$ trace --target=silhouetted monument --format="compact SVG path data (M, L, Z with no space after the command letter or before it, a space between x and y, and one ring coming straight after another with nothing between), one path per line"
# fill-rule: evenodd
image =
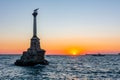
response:
M37 36L37 20L36 22L37 19L36 18L38 13L37 12L38 9L35 9L32 15L33 15L33 36L31 40L30 48L28 48L28 50L23 52L23 54L20 59L16 60L15 65L22 66L33 66L39 64L47 65L49 63L47 62L49 61L45 60L44 56L45 54L45 50L43 49L41 49L39 40L40 40Z

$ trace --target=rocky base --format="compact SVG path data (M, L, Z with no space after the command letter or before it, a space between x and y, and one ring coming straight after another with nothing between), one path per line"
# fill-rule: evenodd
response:
M28 61L24 62L24 61L18 59L17 61L16 59L15 65L20 66L33 66L38 64L47 65L49 64L47 60L40 61L38 62L32 61Z
M15 65L20 66L33 66L38 64L47 65L50 63L48 61L44 59L45 50L41 49L37 50L32 49L28 49L28 50L23 52L23 54L20 59L16 60Z

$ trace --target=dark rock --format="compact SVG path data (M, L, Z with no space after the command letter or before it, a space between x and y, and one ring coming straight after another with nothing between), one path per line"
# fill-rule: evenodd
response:
M48 65L49 64L47 60L37 62L33 61L27 61L25 62L19 59L17 61L16 59L15 65L22 66L34 66L38 64L44 65Z

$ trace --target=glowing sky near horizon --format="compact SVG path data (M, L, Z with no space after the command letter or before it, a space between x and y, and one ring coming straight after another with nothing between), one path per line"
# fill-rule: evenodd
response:
M116 52L120 52L120 0L0 0L0 53L21 53L29 48L30 39L32 36L33 22L33 18L32 13L34 9L39 8L37 20L37 27L38 37L40 37L41 41L41 47L46 50L47 50L47 54L68 54L72 51L76 51L81 54L86 53L91 53L102 52L109 53Z

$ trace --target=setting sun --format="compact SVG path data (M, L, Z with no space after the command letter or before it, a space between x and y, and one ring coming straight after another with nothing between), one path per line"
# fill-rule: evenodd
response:
M65 52L69 55L77 56L78 55L84 55L85 49L82 48L77 46L72 46L74 47L70 47L65 50Z
M70 52L71 55L80 55L78 53L80 52L76 49L71 49Z
M71 54L75 55L78 53L74 52Z

